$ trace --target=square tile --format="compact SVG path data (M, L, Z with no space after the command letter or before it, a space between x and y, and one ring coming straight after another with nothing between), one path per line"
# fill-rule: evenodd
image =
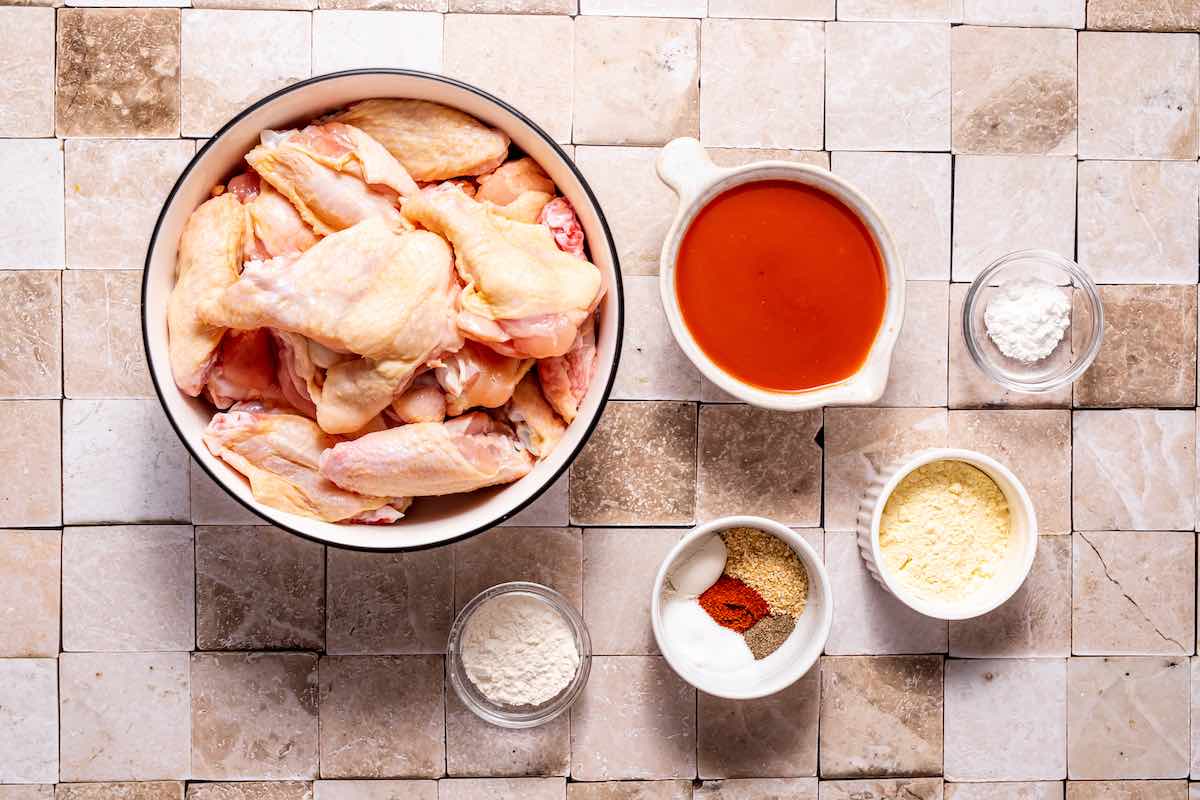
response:
M1071 30L1005 28L962 26L952 32L953 114L952 146L955 153L1026 153L1072 155L1076 152L1077 114L1077 93L1076 34Z
M63 339L61 285L61 272L57 270L15 271L0 270L0 295L6 300L0 308L0 398L11 399L57 398L62 395Z
M1064 800L1064 784L1060 781L1043 781L1037 782L968 783L950 784L945 785L945 800Z
M56 126L59 137L175 137L180 131L180 13L177 9L73 8L57 12Z
M56 530L0 530L0 585L6 586L6 597L0 608L0 657L57 657L59 650L61 563L61 533Z
M438 785L436 781L428 780L317 780L313 786L315 800L438 800Z
M63 273L63 378L66 397L75 398L154 397L154 390L144 352L141 332L140 295L142 274L141 270L70 270Z
M832 168L834 173L846 178L867 193L889 222L889 228L905 267L907 279L914 280L947 281L950 275L952 159L949 154L921 153L851 152L832 153Z
M787 19L833 20L835 16L835 0L708 0L708 16L714 17Z
M502 797L518 797L524 800L563 800L566 795L565 779L559 778L465 778L439 780L439 800L490 800Z
M454 12L481 13L544 14L562 14L573 15L578 13L578 0L450 0L449 11Z
M662 780L660 781L619 781L567 784L567 800L690 800L693 796L692 780Z
M1092 365L1073 386L1075 406L1123 407L1134 406L1192 406L1196 405L1197 299L1195 286L1122 286L1100 286L1100 295L1104 310L1104 344ZM1082 331L1073 328L1077 349L1082 347ZM1077 306L1083 302L1075 297Z
M373 553L331 548L327 551L327 583L328 587L326 649L331 654L412 654L444 652L453 614L453 549L445 547L405 553Z
M830 166L830 153L820 150L794 150L775 148L736 148L708 147L704 149L715 165L725 167L740 166L763 160L780 160L806 164L828 170Z
M699 463L696 517L701 520L742 513L752 507L760 514L793 526L818 526L821 518L821 477L822 451L816 440L823 424L820 410L797 413L776 412L739 404L703 405L699 417Z
M950 146L950 26L930 23L874 23L836 22L826 25L826 101L825 112L826 146L831 150L948 150Z
M1089 28L1124 30L1168 31L1195 31L1200 28L1200 7L1190 2L1146 2L1142 0L1088 0L1087 24Z
M583 525L687 525L694 521L697 474L697 408L695 404L674 402L609 402L589 441L571 467L571 521Z
M1072 503L1074 528L1084 530L1193 530L1196 518L1195 490L1196 480L1196 429L1194 412L1132 409L1117 411L1076 411L1073 415L1073 444Z
M189 651L195 646L195 599L194 538L191 526L130 526L67 528L63 534L62 573L62 603L63 649L67 651ZM187 777L166 774L160 777Z
M67 141L65 148L65 210L67 267L72 268L122 269L140 268L145 258L150 236L167 194L194 154L192 144L185 140L132 140L97 139ZM112 210L117 207L123 209L119 225L112 222ZM128 179L136 174L137 180Z
M938 775L942 769L943 714L943 669L941 656L884 656L880 657L825 657L821 664L821 693L820 773L823 778L846 778L873 775Z
M1079 163L1078 230L1078 257L1096 281L1103 283L1196 283L1198 273L1195 255L1200 244L1200 236L1196 210L1200 189L1200 169L1195 162L1129 161L1088 161Z
M627 318L638 322L625 328L619 367L611 396L615 399L648 400L698 400L700 396L701 374L679 347L671 332L661 300L658 277L653 276L625 275L622 280Z
M482 777L497 776L566 776L570 768L570 723L568 714L564 714L549 722L533 728L519 729L505 729L490 725L464 706L454 691L446 691L446 771L452 776Z
M945 668L945 777L951 781L992 781L1059 780L1067 775L1067 694L1066 661L1061 659L1017 660L947 660Z
M947 411L943 409L830 408L825 410L824 443L824 509L826 530L854 531L860 498L869 484L897 460L924 448L945 446L948 434Z
M151 782L121 782L67 783L59 784L54 796L56 800L135 800L183 800L185 787L182 781L153 781ZM193 793L189 791L188 797L193 797Z
M1029 491L1037 517L1039 532L1069 534L1071 527L1070 507L1071 463L1071 416L1068 410L956 410L949 413L949 446L976 450L997 459L1018 474Z
M321 9L395 10L426 11L445 12L449 9L447 0L319 0L318 4Z
M322 777L437 777L444 774L446 764L443 660L442 656L327 656L320 660L320 744Z
M1073 658L1068 663L1069 705L1068 763L1070 779L1153 778L1186 778L1189 768L1189 666L1187 658Z
M317 0L195 0L191 4L193 8L206 9L235 9L258 10L298 10L309 11L317 8Z
M10 8L0 8L0 71L10 81L0 103L0 137L46 137L54 134L54 77L55 11L45 8Z
M949 284L938 281L907 281L905 293L905 323L902 327L893 354L889 378L884 393L875 405L889 407L939 406L947 404L948 378L948 352L947 348L948 322Z
M127 399L123 400L66 400L63 405L63 497L65 521L70 524L120 522L187 521L189 504L188 456L156 399Z
M593 529L583 532L583 615L590 633L593 653L604 655L658 655L658 650L650 623L650 599L656 575L663 559L681 537L682 532L652 529Z
M705 17L705 0L580 0L580 13L628 16L649 16Z
M189 490L192 521L196 524L249 525L264 524L262 519L235 500L223 489L194 461L189 461Z
M950 622L950 656L963 658L1014 658L1065 657L1071 654L1072 616L1072 552L1070 536L1039 536L1036 556L1029 575L1015 594L996 610L975 618Z
M962 22L963 0L838 0L837 16L839 20L879 21L883 20L941 22Z
M188 778L190 753L189 734L189 655L185 652L167 653L66 653L60 659L60 706L62 735L60 776L63 781L150 780Z
M678 136L696 136L699 131L699 23L691 19L646 19L580 16L575 21L574 104L574 143L583 144L661 145Z
M318 772L317 655L304 653L192 653L191 658L191 776L198 780L281 780L314 778Z
M293 782L243 782L221 783L190 783L187 790L187 800L313 800L312 783L291 781Z
M0 525L8 527L35 526L57 526L62 524L62 453L60 435L60 402L56 400L0 401L0 463L11 464L11 470L5 481L0 482Z
M569 470L562 473L539 497L515 515L500 523L500 527L558 526L562 527L568 525L569 519Z
M54 800L55 786L46 784L26 784L22 785L0 785L0 800Z
M309 76L311 72L311 14L282 11L235 11L186 9L182 18L182 131L185 136L210 136L234 115L254 101L276 90ZM230 52L254 52L256 69L248 70L242 61L226 57Z
M775 20L743 20L707 19L702 24L701 41L704 57L701 63L700 139L706 145L736 147L766 147L800 149L821 149L824 136L825 35L822 23ZM771 109L770 113L763 116L762 109ZM736 71L728 68L737 63Z
M494 529L452 545L454 565L454 608L456 613L477 594L498 583L516 580L524 580L543 584L559 592L578 609L582 607L583 592L582 583L582 536L577 528L520 528L510 527Z
M1079 34L1079 153L1081 157L1100 159L1196 159L1200 142L1197 135L1197 95L1200 82L1200 45L1194 35L1168 34L1113 33L1089 31Z
M970 282L984 268L1002 255L1025 249L1046 249L1070 257L1073 252L1076 190L1076 162L1074 158L1051 156L967 156L956 156L952 260L953 280Z
M963 22L976 25L996 25L1030 27L1053 27L1084 28L1086 0L963 0ZM1098 0L1093 0L1094 7Z
M54 659L7 659L0 659L0 781L8 783L54 783L59 779L58 665Z
M643 656L598 656L593 658L590 678L571 714L572 777L582 781L680 778L693 778L696 774L696 690L679 678L662 658Z
M444 69L446 74L479 86L529 112L533 119L558 142L571 141L572 118L573 21L565 16L474 14L446 16ZM510 46L515 42L522 42L520 47Z
M943 787L941 779L919 778L905 778L899 779L885 778L877 779L835 781L821 781L819 794L820 800L858 800L862 798L871 798L871 800L943 800Z
M699 774L702 778L741 778L768 775L782 777L804 777L816 775L821 686L823 665L815 665L804 677L782 691L768 697L750 700L727 700L700 692L698 696Z
M1074 534L1073 583L1073 623L1074 653L1081 655L1190 655L1196 647L1196 538L1193 532L1124 532L1078 532Z
M7 232L0 242L0 269L62 268L64 261L63 182L63 155L61 142L52 139L0 140L0 170L6 177L7 189L0 201L0 218L21 220L23 224Z
M441 72L443 59L443 18L438 14L419 12L400 12L380 14L359 11L317 10L313 16L312 71L315 75L362 67L389 67Z

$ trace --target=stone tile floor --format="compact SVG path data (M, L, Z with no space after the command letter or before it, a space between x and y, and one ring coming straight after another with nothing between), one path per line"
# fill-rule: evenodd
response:
M0 800L355 799L840 800L1132 800L1200 798L1200 755L1200 662L1196 654L1197 390L1200 0L319 0L177 0L79 0L63 8L18 0L0 18L0 460ZM621 248L630 321L613 403L574 471L510 526L438 551L370 556L320 547L257 524L190 465L151 393L138 335L138 269L155 212L196 144L251 99L313 73L373 64L442 70L490 88L527 111L572 150L602 200ZM730 404L674 348L656 298L657 252L675 204L651 171L657 145L697 134L720 164L783 157L830 168L860 184L887 214L908 264L910 306L891 384L880 405L787 416ZM824 553L837 595L836 623L820 668L779 696L745 704L696 695L658 657L647 623L647 590L661 554L695 521L740 510L766 514L800 527ZM879 467L907 450L947 443L976 448L1007 461L1031 487L1044 531L1030 581L1010 603L984 618L950 625L918 617L890 600L865 574L851 532L858 493ZM478 589L515 577L550 583L584 609L597 652L590 686L572 714L534 731L508 732L481 724L446 691L442 650L452 615ZM1027 246L1075 254L1100 280L1108 319L1104 352L1073 390L1028 397L997 390L969 364L959 330L964 284L995 255Z

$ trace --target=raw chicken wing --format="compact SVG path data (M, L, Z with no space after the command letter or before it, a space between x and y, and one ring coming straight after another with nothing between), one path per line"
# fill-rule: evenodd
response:
M436 380L445 391L446 415L456 416L471 408L496 408L505 404L512 395L516 385L534 364L533 359L518 359L500 355L486 346L468 341L461 350L441 359L442 365L435 369Z
M391 405L391 414L402 423L435 422L441 423L446 417L446 396L436 380L433 372L427 372L418 376L404 393L395 399Z
M285 402L285 397L276 382L277 366L275 353L270 332L264 328L253 331L229 331L223 338L218 356L207 378L205 393L214 406L223 410L240 401L265 400L280 403Z
M564 420L571 422L578 413L578 405L585 396L598 364L594 330L594 317L588 316L570 350L562 357L544 359L538 362L538 373L543 392L547 400Z
M550 229L559 248L563 251L584 259L584 233L572 206L565 198L559 197L545 204L539 211L538 221Z
M256 244L265 258L271 258L282 255L304 252L317 242L318 238L303 220L291 202L266 183L260 189L257 195L246 204L250 217Z
M565 433L566 427L545 399L535 372L529 372L517 386L505 410L508 419L513 425L516 435L526 449L538 459L547 457Z
M510 219L531 223L537 222L541 210L554 196L555 184L532 158L524 157L503 164L493 172L478 178L479 189L474 196L478 200L491 203L498 207L499 213Z

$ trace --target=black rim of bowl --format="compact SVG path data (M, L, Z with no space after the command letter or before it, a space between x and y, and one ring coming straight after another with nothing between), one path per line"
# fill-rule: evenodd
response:
M260 512L231 491L202 461L183 433L167 405L167 401L154 369L149 370L156 395L170 424L189 455L191 463L199 467L232 499L265 522L307 540L341 549L370 552L409 552L442 547L474 536L509 520L543 495L547 489L561 478L587 443L603 415L617 374L623 338L624 310L623 286L618 253L608 222L592 189L574 162L556 141L527 116L500 98L473 85L441 75L415 70L388 68L372 68L341 71L312 77L295 83L261 98L234 116L211 137L189 162L173 185L164 202L151 234L144 263L140 297L142 338L148 364L151 358L146 307L147 284L151 261L163 221L178 192L199 160L216 141L249 114L280 97L324 81L360 75L393 75L431 80L475 94L511 114L535 133L555 152L574 175L596 213L612 259L615 284L611 293L617 305L616 338L611 372L603 389L597 411L574 450L570 453L562 466L528 498L512 509L483 525L457 536L432 543L408 546L372 546L335 542L310 535Z

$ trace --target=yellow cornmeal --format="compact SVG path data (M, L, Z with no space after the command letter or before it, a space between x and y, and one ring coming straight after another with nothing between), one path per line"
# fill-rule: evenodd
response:
M960 461L936 461L918 468L899 483L888 500L881 517L879 542L884 564L891 574L920 595L940 599L959 599L976 592L990 580L1007 552L1010 536L1010 515L1006 498L993 480L977 468Z

